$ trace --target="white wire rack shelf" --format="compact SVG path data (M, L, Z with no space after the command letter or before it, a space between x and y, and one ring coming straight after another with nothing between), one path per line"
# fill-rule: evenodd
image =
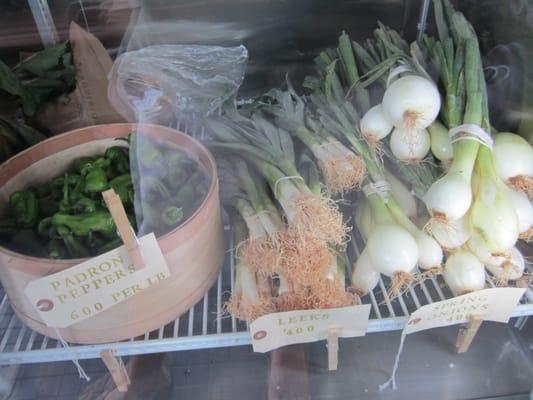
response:
M120 356L246 345L252 343L246 324L229 316L224 316L224 305L231 293L235 269L234 252L228 252L227 258L215 284L194 307L173 322L141 336L115 343L92 345L75 345L65 348L57 341L42 335L28 328L20 322L10 306L8 298L2 293L3 300L0 304L0 365L7 365L70 360L74 356L79 359L99 358L101 350L114 348ZM453 297L441 279L437 277L426 280L400 297L391 301L387 294L386 287L387 282L382 279L375 290L362 298L362 303L371 304L371 310L368 333L401 330L412 312L424 305ZM531 291L521 301L513 313L513 317L520 317L516 322L517 326L524 323L524 318L533 314L533 295ZM352 239L352 244L348 250L348 258L353 260L358 252L356 241ZM494 287L492 280L487 275L487 287ZM230 239L230 248L234 247ZM225 231L229 233L228 226Z
M246 324L230 316L224 315L224 304L229 298L233 288L235 269L235 257L233 251L228 251L226 259L216 282L198 303L173 322L140 336L119 342L94 345L72 345L65 349L58 341L42 335L26 327L15 315L7 297L0 284L0 366L9 365L70 360L74 357L78 359L100 358L100 352L105 349L114 349L121 356L247 345L252 342ZM387 281L381 278L376 289L361 299L363 303L372 305L368 327L368 333L401 330L412 312L424 305L453 297L440 276L426 280L396 299L390 300L386 290ZM519 327L525 323L525 317L533 314L533 292L530 288L513 313L513 317L519 317L515 324ZM359 255L358 234L354 233L347 249L347 265L349 274L351 264ZM204 140L204 130L199 127L178 126L178 129ZM226 225L225 230L228 237L229 248L234 249L230 228ZM496 286L487 274L487 288ZM532 265L528 265L529 272L533 271Z

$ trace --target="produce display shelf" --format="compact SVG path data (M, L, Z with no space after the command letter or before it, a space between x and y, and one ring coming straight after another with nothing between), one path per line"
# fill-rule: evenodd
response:
M82 359L99 358L101 350L114 348L119 356L246 345L252 343L246 324L224 313L224 305L231 293L235 269L235 256L233 251L228 251L225 263L215 284L194 307L171 323L138 337L115 343L92 345L79 345L73 344L66 348L58 341L44 336L24 326L13 312L8 299L2 292L2 301L0 305L0 365L8 365L69 360L73 358ZM391 302L386 290L387 280L381 279L377 288L371 293L362 298L362 303L371 304L371 310L368 333L401 330L412 312L423 305L453 297L440 277L426 280ZM515 322L516 327L523 325L526 317L533 314L533 292L530 288L515 310L512 317L519 317ZM356 240L353 236L348 249L348 260L353 260L359 252ZM230 250L234 247L229 235L230 229L226 227ZM495 287L493 282L487 274L487 287ZM532 266L528 265L529 272L533 270Z
M229 249L223 266L216 282L197 304L174 321L158 329L130 339L114 343L91 345L72 344L65 348L59 341L38 333L28 328L17 318L1 285L0 291L0 366L44 362L100 358L100 351L113 348L121 356L247 345L252 342L245 322L237 320L225 312L224 305L231 295L235 273L235 260L234 247L230 227L226 225L225 232ZM361 302L372 305L367 333L390 331L403 329L409 315L421 306L453 297L441 277L436 277L424 281L392 301L387 294L386 288L389 282L382 278L374 291L363 297ZM513 317L518 317L514 324L519 328L524 325L527 316L533 315L533 291L530 288L513 313ZM353 231L347 249L347 274L351 274L351 264L359 256L361 239L356 231ZM202 140L206 139L204 129L198 126L188 126L180 125L176 128ZM488 274L486 287L496 287ZM533 272L533 266L528 263L527 268L529 272Z

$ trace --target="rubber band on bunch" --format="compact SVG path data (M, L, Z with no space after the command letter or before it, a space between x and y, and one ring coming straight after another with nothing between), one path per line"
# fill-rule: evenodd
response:
M368 197L373 194L378 194L383 200L387 200L389 198L389 194L391 190L390 184L385 181L378 181L374 183L371 182L365 185L362 189L365 196Z
M486 132L483 128L475 124L464 124L449 130L449 136L451 139L452 144L464 140L474 140L482 145L487 147L492 150L493 144L493 140L490 134Z
M274 192L277 197L278 193L277 190L279 182L286 180L298 179L302 181L303 182L305 182L304 178L298 175L294 175L292 176L285 176L278 179L276 181L274 185Z
M392 69L389 73L388 78L387 76L386 86L389 87L391 83L392 79L403 73L408 72L413 72L412 68L407 65L408 64L401 63L400 65Z

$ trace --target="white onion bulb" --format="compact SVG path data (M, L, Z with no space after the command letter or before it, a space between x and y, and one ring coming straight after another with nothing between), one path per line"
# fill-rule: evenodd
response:
M386 137L392 130L393 126L384 112L382 105L378 104L368 110L362 118L360 122L360 129L363 136L371 142L376 142Z
M444 163L450 163L453 158L453 146L449 135L448 130L444 125L437 121L435 121L427 128L431 138L431 150L433 154L436 158Z
M386 276L393 277L396 272L402 272L409 273L416 267L418 258L418 247L416 241L409 232L398 225L394 224L382 224L375 227L368 239L366 248L369 254L371 262L378 271Z
M488 264L500 266L501 265L510 258L510 252L503 253L498 255L493 255L476 237L471 237L469 240L467 245L469 250L480 260L483 264L488 265Z
M494 166L501 179L507 182L510 179L521 176L524 177L533 177L533 148L525 139L518 135L506 132L495 135L493 150Z
M433 268L440 268L443 260L443 252L441 246L437 242L437 241L430 236L423 233L421 233L416 237L416 241L418 248L418 265L420 268L425 270Z
M352 285L358 294L362 296L373 290L377 285L379 281L380 274L375 268L372 264L369 256L367 251L363 251L360 256L357 260L354 266L352 274Z
M493 179L489 176L478 176L479 181L475 190L476 194L469 213L469 224L472 237L474 237L488 249L493 254L506 252L512 248L518 239L519 233L517 214L507 194L507 189L499 179L500 178Z
M459 250L449 256L444 267L443 276L447 285L456 296L483 289L485 285L485 270L483 264L471 252L464 250Z
M395 157L406 163L417 163L424 159L424 158L428 153L430 149L431 141L429 134L426 129L407 129L395 128L391 135L390 142L390 148Z
M509 188L507 192L508 198L512 204L515 210L518 220L518 228L520 233L526 233L533 225L533 205L525 193L516 191Z
M414 75L408 75L400 78L393 82L386 90L384 94L382 103L384 111L394 126L409 129L422 129L428 127L436 118L440 110L441 102L439 91L433 82L423 77Z
M469 180L461 173L456 172L452 173L448 173L433 183L427 192L424 196L424 201L431 216L437 216L441 218L446 222L456 221L461 218L466 214L470 207L472 199L472 192Z
M468 241L470 237L470 233L467 222L467 218L466 216L455 221L441 223L437 220L430 221L429 230L431 234L445 250L451 250L460 247Z
M500 285L507 285L508 281L510 280L514 281L522 277L525 269L525 261L523 256L521 252L515 247L513 247L510 252L509 259L499 264L486 264L487 270L492 274L496 284Z

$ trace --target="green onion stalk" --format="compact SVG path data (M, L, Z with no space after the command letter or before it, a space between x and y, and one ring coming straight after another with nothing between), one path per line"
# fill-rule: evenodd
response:
M268 92L275 102L266 109L274 115L277 125L281 127L299 139L313 154L317 160L328 190L333 194L342 194L359 187L364 179L366 172L365 165L361 158L345 146L337 139L329 135L320 136L320 127L310 119L304 100L297 95L288 81L288 90L284 92L280 90L275 90Z
M495 171L491 147L487 92L484 78L478 41L474 30L462 14L454 10L449 1L434 0L439 40L429 39L425 41L428 53L439 71L441 80L446 92L446 97L442 113L449 128L453 128L460 124L466 124L483 129L486 133L487 138L479 137L473 129L467 126L461 134L466 134L468 139L457 141L454 145L452 163L447 173L433 184L424 197L426 205L432 217L428 225L429 229L439 241L439 233L447 230L456 222L466 216L468 229L472 239L494 254L501 254L510 250L518 238L518 223L516 213L507 195L505 186ZM464 90L462 81L464 73Z

